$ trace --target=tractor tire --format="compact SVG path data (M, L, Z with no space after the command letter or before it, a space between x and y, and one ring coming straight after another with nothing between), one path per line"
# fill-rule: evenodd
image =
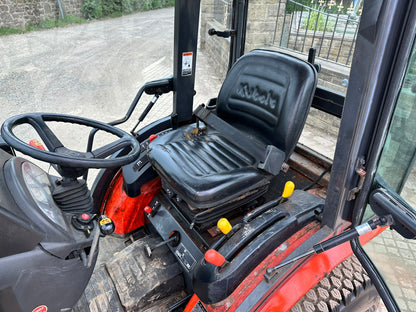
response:
M381 300L375 287L371 280L357 258L353 255L345 260L335 268L316 285L301 299L292 308L289 312L374 312L378 310Z

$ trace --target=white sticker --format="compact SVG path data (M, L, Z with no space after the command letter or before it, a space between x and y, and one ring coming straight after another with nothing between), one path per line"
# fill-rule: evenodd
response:
M193 52L184 52L182 55L182 76L188 76L192 75L192 68L193 56Z

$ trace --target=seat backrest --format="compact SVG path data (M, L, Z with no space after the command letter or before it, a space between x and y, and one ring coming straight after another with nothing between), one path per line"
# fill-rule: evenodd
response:
M218 116L241 130L251 134L266 144L272 144L286 153L286 160L294 150L302 130L312 102L317 82L317 73L315 69L310 63L288 55L273 51L259 50L253 50L240 58L234 65L229 72L220 91L217 101L217 112Z

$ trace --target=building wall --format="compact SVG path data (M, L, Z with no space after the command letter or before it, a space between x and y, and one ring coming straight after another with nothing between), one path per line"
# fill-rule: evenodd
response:
M41 21L46 19L55 20L59 18L59 8L57 0L0 0L0 27L22 28L32 24L35 25ZM61 2L64 14L71 14L77 16L81 16L81 11L80 11L83 1L81 0L61 0Z

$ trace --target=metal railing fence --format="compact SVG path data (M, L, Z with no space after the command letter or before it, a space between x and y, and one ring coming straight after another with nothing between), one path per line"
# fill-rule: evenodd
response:
M317 47L317 56L324 59L349 66L351 62L356 40L360 17L354 10L352 5L345 9L343 2L337 3L333 0L329 0L325 1L321 0L314 4L306 4L291 0L279 0L278 7L278 12L284 12L277 15L276 25L272 44L280 47L294 50L306 54L311 46Z

